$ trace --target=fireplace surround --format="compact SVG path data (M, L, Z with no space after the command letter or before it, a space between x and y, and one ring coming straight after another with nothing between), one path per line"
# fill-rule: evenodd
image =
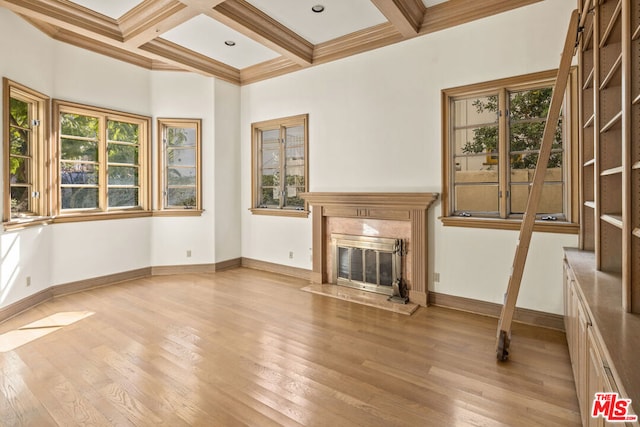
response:
M313 246L312 251L313 263L311 281L320 284L332 283L333 267L331 260L331 233L356 234L398 239L405 239L406 252L404 269L411 302L427 306L428 282L428 252L427 213L429 208L438 197L438 193L395 193L355 192L309 192L299 195L308 202L312 210L313 236Z

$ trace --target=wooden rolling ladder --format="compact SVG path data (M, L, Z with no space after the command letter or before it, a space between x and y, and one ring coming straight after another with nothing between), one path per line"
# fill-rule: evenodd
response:
M562 54L555 85L544 130L538 159L525 212L521 224L520 232L506 294L498 325L496 351L498 360L505 362L508 358L508 352L511 339L511 327L516 304L537 212L552 147L556 127L558 122L564 95L578 38L580 25L580 17L577 10L574 10L571 15L568 32Z

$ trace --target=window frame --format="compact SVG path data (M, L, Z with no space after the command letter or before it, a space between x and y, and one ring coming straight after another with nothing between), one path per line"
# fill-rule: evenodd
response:
M49 129L50 98L43 94L7 78L3 76L3 166L4 170L3 177L4 184L3 217L4 228L9 229L44 223L50 220L50 196L47 190L50 179L48 164L50 157L48 140L50 136ZM29 178L31 189L31 211L13 216L11 210L11 195L10 162L11 153L10 140L10 98L18 99L32 104L31 119L39 121L38 125L32 126L32 137L30 143L30 163Z
M453 156L455 152L452 139L451 106L453 100L468 97L479 97L502 92L506 93L538 88L550 85L554 86L558 70L550 70L534 73L442 90L442 213L441 220L445 226L457 226L478 228L520 230L522 214L508 214L507 198L499 197L499 205L498 217L484 216L455 216L454 211L454 173ZM563 164L563 202L565 219L554 221L535 220L534 231L572 234L577 234L579 230L579 180L577 115L578 111L577 68L572 66L564 100L564 117L563 124L566 137L565 142ZM498 128L498 154L501 165L509 164L510 149L508 138L509 121L506 114L500 114ZM503 195L508 188L510 167L503 167L498 169L498 187ZM499 110L504 113L506 106L500 104Z
M202 145L202 119L180 118L157 118L157 174L158 186L156 208L153 215L180 216L196 216L201 215L203 211L202 204L202 159L201 155ZM194 128L196 132L195 158L196 180L195 186L196 204L192 207L186 207L181 208L174 206L167 206L165 197L167 189L168 181L166 176L167 162L167 145L165 141L165 132L168 127L189 128Z
M263 215L298 217L308 217L309 213L308 203L305 199L302 209L282 207L281 208L265 207L259 207L261 190L260 183L261 158L262 154L262 140L260 136L263 131L280 129L281 135L287 127L303 126L304 140L304 192L308 192L309 188L309 160L308 155L309 151L308 144L309 139L308 132L309 114L298 115L252 123L251 127L252 143L252 198L250 211L254 214ZM281 176L285 176L286 164L282 161L280 167ZM281 191L285 191L286 181L281 179ZM283 147L280 154L284 151Z
M55 147L54 162L53 211L56 216L55 222L64 222L98 220L110 218L129 218L151 215L151 175L150 152L151 118L146 116L61 100L54 99L52 103L53 117L53 124L51 132ZM100 136L98 142L98 159L97 163L99 168L98 189L98 203L96 208L90 208L62 209L62 188L60 168L61 162L61 138L60 129L61 123L60 116L63 112L85 116L98 117L100 121L99 130ZM109 160L107 154L107 148L109 143L107 139L108 120L138 124L138 161L136 165L138 169L138 206L126 207L108 207L108 192L109 188L108 177Z

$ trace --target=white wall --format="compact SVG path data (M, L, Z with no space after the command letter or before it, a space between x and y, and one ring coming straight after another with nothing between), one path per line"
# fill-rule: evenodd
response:
M55 98L136 114L147 115L151 112L151 94L149 82L151 72L145 69L66 44L55 42L54 49L53 66L44 72L53 73L54 83L54 90L49 95Z
M57 43L36 29L25 21L6 9L0 7L0 51L3 55L3 59L0 63L0 72L2 76L24 84L35 90L48 94L52 91L54 83L53 74L42 71L50 69L55 57L54 47Z
M215 189L215 262L237 258L241 257L241 222L239 212L241 208L240 185L241 181L240 168L240 87L216 79L215 84L215 118L216 122L215 135L215 160L212 177L206 181L210 188L212 182Z
M151 264L155 266L186 264L203 264L215 262L214 227L215 192L213 186L208 184L214 181L215 147L215 131L214 106L215 90L214 79L190 73L168 72L164 73L153 73L151 78L152 98L152 109L154 113L154 135L157 135L156 118L202 118L202 143L203 215L199 217L163 217L153 218L151 246L152 256ZM191 251L192 256L187 258L187 250ZM154 138L154 145L158 142Z
M51 268L50 285L56 285L150 266L150 218L139 218L118 221L93 221L80 223L56 224L51 226L50 253ZM147 70L102 56L67 44L55 43L53 63L49 69L55 79L51 97L126 112L147 115L151 113L149 77L151 73Z
M49 287L50 269L49 251L50 243L50 227L36 227L28 230L5 232L0 235L0 308ZM54 85L53 75L42 71L50 69L53 62L55 42L6 9L0 8L0 58L0 76L22 83L45 94L51 93ZM26 277L31 277L31 286L26 286ZM0 118L5 116L0 102ZM3 197L3 187L0 186L0 193ZM0 162L1 172L4 163Z
M2 232L0 236L0 309L51 286L152 266L213 263L240 256L240 223L237 217L239 206L239 87L229 87L213 79L190 73L154 72L52 40L6 9L0 7L0 57L0 74L51 97L149 116L153 119L152 153L155 161L156 142L155 119L159 117L201 118L203 126L203 215L199 217L158 217L56 224ZM216 256L216 214L223 219L217 226L222 240L236 243L222 247ZM224 206L217 206L216 197L224 201ZM186 250L192 250L192 258L186 258ZM154 167L154 197L157 186ZM26 277L31 278L31 286L26 286Z
M49 286L154 265L195 264L217 262L241 256L310 269L311 219L252 216L248 210L250 199L250 126L251 122L304 113L310 113L310 186L312 191L441 191L441 164L440 93L441 89L557 67L572 2L548 0L531 6L285 76L239 88L208 78L184 73L152 72L51 40L7 10L0 8L0 55L7 60L0 61L0 74L51 96L150 116L203 117L203 140L204 216L185 218L149 218L50 225L1 233L0 308ZM429 214L430 268L440 273L440 283L430 283L430 290L501 303L517 239L517 232L443 227L438 219L439 204ZM561 313L561 246L577 244L577 236L541 234L534 236L519 306L556 313ZM33 278L30 288L25 285L26 276ZM192 250L192 258L186 259L186 249Z
M311 219L257 216L249 212L251 185L251 122L309 112L310 164L310 191L441 191L441 89L557 68L573 4L565 0L548 0L530 6L292 74L246 86L241 89L242 191L242 252L245 257L311 269L307 248L311 246ZM429 262L432 271L440 272L440 282L429 286L434 291L488 301L502 303L515 248L517 232L444 227L438 219L440 208L439 202L430 215L430 229L433 249ZM562 312L561 272L562 246L576 246L577 236L541 234L534 237L518 306L555 313ZM287 258L290 250L295 251L294 260Z

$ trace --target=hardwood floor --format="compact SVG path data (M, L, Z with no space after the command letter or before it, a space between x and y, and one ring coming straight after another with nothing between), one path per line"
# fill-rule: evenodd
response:
M580 425L577 402L564 333L514 324L510 361L500 364L495 357L496 319L435 307L421 308L411 317L300 291L307 281L244 268L215 273L150 277L56 298L0 324L0 332L10 344L15 334L54 331L14 349L0 350L0 426L166 425L171 426L478 426ZM79 321L54 329L74 314L58 315L46 329L28 324L55 314L78 311Z

